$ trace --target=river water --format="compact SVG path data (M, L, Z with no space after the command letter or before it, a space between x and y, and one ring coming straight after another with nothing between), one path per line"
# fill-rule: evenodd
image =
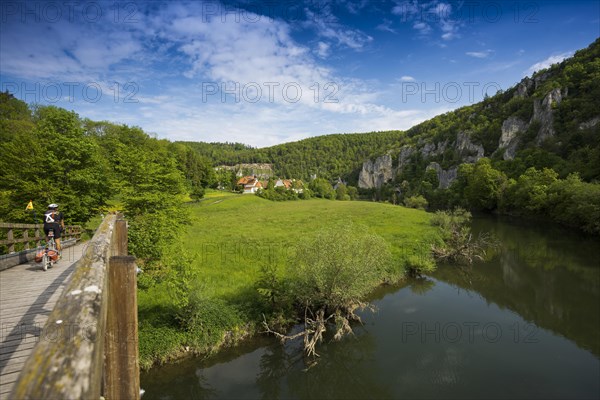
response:
M207 360L191 359L172 365L155 368L141 375L144 399L316 399L482 398L493 399L539 398L550 399L579 398L600 399L600 240L550 225L489 217L474 218L473 232L492 232L502 244L487 260L467 269L441 265L434 274L425 278L411 280L399 286L382 288L372 295L377 312L362 312L364 325L355 328L356 336L337 342L324 343L318 350L321 356L318 363L310 369L304 364L298 344L281 345L272 338L258 338L234 349L229 349Z

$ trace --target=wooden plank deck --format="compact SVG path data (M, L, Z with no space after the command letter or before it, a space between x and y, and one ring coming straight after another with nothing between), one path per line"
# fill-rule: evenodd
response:
M55 340L55 332L44 332L44 325L48 317L74 269L76 262L80 259L86 244L79 244L63 250L63 258L52 268L45 272L41 269L41 265L34 262L20 265L0 272L0 400L8 399L11 390L24 364L36 343L41 340Z

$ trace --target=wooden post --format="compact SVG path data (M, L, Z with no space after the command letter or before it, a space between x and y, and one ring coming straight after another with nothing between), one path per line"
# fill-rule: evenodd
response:
M105 364L104 373L105 391L104 396L107 400L126 399L140 399L140 393L138 350L136 274L135 256L114 256L110 258L108 269L108 299L107 330L105 338Z
M36 243L36 247L40 247L41 246L41 242L40 231L39 227L36 227L35 232Z
M29 239L28 233L28 229L26 227L23 232L23 239L27 241L24 242L24 248L25 250L29 250L30 249L29 242L27 239Z
M117 219L115 223L114 233L113 234L112 247L111 251L113 256L125 256L129 254L127 248L128 244L127 233L127 222L122 219Z
M12 227L8 229L7 236L7 240L10 241L14 240L13 231ZM14 252L15 250L14 242L10 242L12 243L8 243L8 252L9 254Z

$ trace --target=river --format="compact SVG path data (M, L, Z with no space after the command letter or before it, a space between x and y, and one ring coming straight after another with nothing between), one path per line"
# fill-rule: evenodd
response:
M474 398L499 399L534 398L553 399L576 398L600 399L600 240L544 223L482 216L473 220L473 232L492 232L501 244L486 260L466 269L442 264L432 276L411 280L395 287L384 287L375 292L372 299L378 311L362 313L364 325L355 328L356 336L337 342L324 343L318 350L321 356L317 365L307 369L302 359L299 344L281 345L272 338L261 337L205 360L191 359L172 365L158 367L142 374L141 385L146 392L142 399L324 399Z

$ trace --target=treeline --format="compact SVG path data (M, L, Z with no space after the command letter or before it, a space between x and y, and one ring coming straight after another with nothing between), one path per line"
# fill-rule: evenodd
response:
M274 165L276 175L282 177L291 176L307 181L314 175L331 180L341 177L353 183L358 182L358 175L363 162L392 148L398 148L403 140L403 134L400 130L387 132L379 132L344 134L336 134L314 137L295 142L287 143L265 148L254 148L236 143L212 143L182 142L189 146L203 156L211 159L214 165L233 165L241 163L270 163Z
M130 237L132 253L147 260L158 259L166 244L186 219L181 203L190 194L201 197L202 188L215 181L211 161L203 158L187 146L153 138L139 128L82 119L75 113L53 106L30 106L6 92L2 92L0 99L0 219L9 222L41 223L40 217L48 203L58 203L69 224L84 224L99 214L114 209L124 210L131 225ZM29 200L33 200L34 212L24 210Z
M265 199L275 201L302 200L307 200L314 197L333 200L345 201L358 199L358 191L356 187L347 185L340 182L333 186L327 179L321 178L316 178L307 185L303 185L300 181L294 181L291 188L287 188L283 186L275 187L274 183L274 179L270 179L266 188L257 190L256 195Z
M421 181L409 184L406 180L399 184L401 191L395 191L396 186L392 184L386 185L377 191L372 191L371 195L380 200L394 201L417 208L443 209L460 207L487 212L494 212L504 214L534 216L552 219L556 222L581 229L589 233L600 234L600 184L584 182L576 172L560 180L558 173L550 168L538 169L532 166L515 179L508 176L502 171L495 168L489 159L483 158L472 164L461 164L458 170L457 178L448 189L438 189L438 177L434 170L428 170Z

